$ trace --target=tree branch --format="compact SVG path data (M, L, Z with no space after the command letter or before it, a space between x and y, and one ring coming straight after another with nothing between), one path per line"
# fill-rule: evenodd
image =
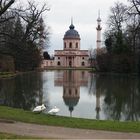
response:
M15 2L15 0L11 0L6 4L4 4L4 6L0 11L0 15L1 17L3 13L4 14L9 7ZM1 0L1 4L2 6L2 2ZM5 0L5 2L6 2L6 1Z

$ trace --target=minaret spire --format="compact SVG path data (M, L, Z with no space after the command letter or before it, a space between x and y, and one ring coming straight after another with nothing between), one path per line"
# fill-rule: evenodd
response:
M102 29L101 24L100 11L99 9L98 13L97 24L97 29L96 27L97 33L97 41L96 42L97 52L98 54L100 47L101 49L101 31Z
M100 8L98 11L98 18L100 18Z

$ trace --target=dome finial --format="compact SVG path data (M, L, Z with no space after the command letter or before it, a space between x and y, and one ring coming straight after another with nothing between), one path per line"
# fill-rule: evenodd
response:
M71 25L69 27L70 29L74 29L75 28L73 24L73 17L71 17Z

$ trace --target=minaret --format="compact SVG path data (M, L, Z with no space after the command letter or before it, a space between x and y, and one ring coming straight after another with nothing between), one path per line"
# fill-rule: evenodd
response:
M97 29L96 27L97 31L97 39L96 43L97 41L96 45L97 49L97 53L98 53L100 48L101 48L101 29L102 31L101 23L100 12L100 10L98 14L97 25Z

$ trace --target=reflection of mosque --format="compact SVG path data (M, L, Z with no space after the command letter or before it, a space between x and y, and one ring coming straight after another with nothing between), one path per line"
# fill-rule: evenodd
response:
M88 82L88 72L86 71L77 71L67 70L63 72L63 79L61 79L57 78L55 81L55 85L58 86L63 86L63 99L65 103L68 107L70 112L70 116L72 116L72 111L73 111L75 106L78 104L80 97L80 87L87 86Z

